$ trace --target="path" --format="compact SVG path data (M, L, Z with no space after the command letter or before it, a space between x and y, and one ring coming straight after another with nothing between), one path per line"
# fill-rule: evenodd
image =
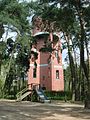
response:
M86 110L82 107L84 106L80 104L62 103L64 102L57 103L55 102L49 103L43 103L27 102L22 102L6 101L0 101L0 120L90 120L90 110Z

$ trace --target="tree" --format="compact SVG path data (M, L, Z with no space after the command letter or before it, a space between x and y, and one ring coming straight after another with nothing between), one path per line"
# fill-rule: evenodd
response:
M48 24L45 24L44 27L46 27L50 30L52 26L52 22L53 23L53 27L55 31L61 31L66 34L64 35L67 37L68 37L67 45L69 52L68 52L70 64L71 64L71 69L72 79L74 79L74 86L78 85L77 84L77 82L76 82L78 78L76 78L77 70L74 62L75 62L73 57L72 55L73 52L69 50L70 48L70 46L69 41L72 40L72 47L72 48L76 49L73 46L77 45L78 49L79 47L80 55L80 65L81 69L80 76L81 76L83 72L85 80L81 80L84 81L85 81L85 98L87 102L85 103L85 107L89 108L89 104L87 104L90 100L90 87L89 68L89 64L90 63L86 64L85 52L84 52L86 48L87 56L87 60L89 60L89 49L88 45L89 41L89 34L88 34L90 31L90 22L89 17L90 17L89 13L90 7L90 2L86 0L80 1L82 0L60 0L55 1L50 0L46 1L47 0L40 0L40 2L38 2L38 6L35 6L34 4L34 10L36 10L37 8L36 14L41 16L46 23L46 20ZM75 88L71 88L75 90L76 90L76 86Z
M15 60L15 55L17 52L17 46L23 41L21 40L25 41L26 45L26 47L30 47L29 46L30 36L31 34L29 26L29 22L27 18L30 14L29 15L30 11L29 10L26 2L19 3L17 0L1 0L0 3L0 39L1 37L0 44L0 80L2 84L1 87L2 85L2 92L6 85L7 86L8 82L6 82L10 79L7 79L11 76L11 72L12 72L14 71L10 69L14 69L13 65L12 65ZM15 39L9 38L7 40L8 32L11 31L16 32L17 36L17 37L13 38ZM2 36L5 32L6 30L6 35L7 33L5 40L3 40ZM27 43L26 41L27 39ZM28 46L27 45L28 43ZM24 50L24 47L23 48Z

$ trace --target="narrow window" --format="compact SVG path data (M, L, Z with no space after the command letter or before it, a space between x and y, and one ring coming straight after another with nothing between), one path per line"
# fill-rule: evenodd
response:
M33 74L33 78L36 78L37 76L36 71L37 73L37 64L38 63L34 62Z
M36 68L34 68L33 71L33 78L36 78Z
M59 79L59 70L56 70L56 79Z
M58 58L58 51L55 51L55 57Z
M43 76L43 80L45 80L45 76Z

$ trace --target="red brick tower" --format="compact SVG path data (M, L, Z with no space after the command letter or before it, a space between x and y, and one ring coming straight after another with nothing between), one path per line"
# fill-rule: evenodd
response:
M33 43L31 52L30 67L29 71L28 72L28 84L32 84L32 83L36 84L40 84L42 88L45 88L46 90L53 91L63 91L64 89L64 80L63 75L62 60L62 56L60 48L61 44L60 42L59 35L55 33L51 34L53 33L46 32L40 28L43 28L41 27L42 23L42 19L38 17L34 17L33 20L33 36L36 41L36 42ZM47 46L47 50L46 48Z

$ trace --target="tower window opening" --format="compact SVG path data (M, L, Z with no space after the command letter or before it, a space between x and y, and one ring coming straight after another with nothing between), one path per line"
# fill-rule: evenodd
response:
M43 76L43 80L45 80L45 76Z
M59 57L58 52L59 51L55 51L55 57L58 58Z
M33 78L36 78L37 77L36 72L37 71L35 67L33 70Z
M56 70L56 79L59 79L59 70Z

